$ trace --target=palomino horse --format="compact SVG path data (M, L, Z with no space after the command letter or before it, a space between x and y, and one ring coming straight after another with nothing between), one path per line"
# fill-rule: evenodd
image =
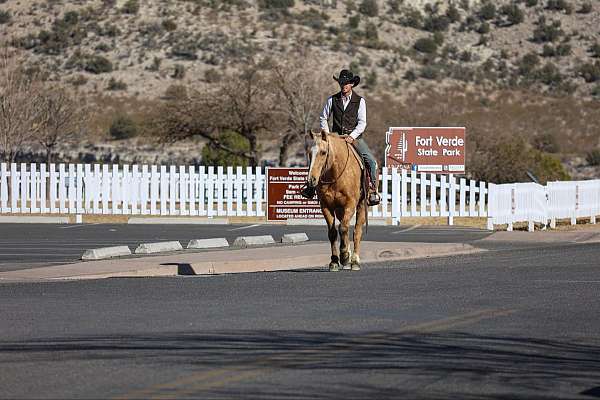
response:
M364 192L361 188L361 166L350 144L345 141L344 137L322 131L317 133L312 132L311 160L308 181L308 186L316 189L321 208L327 223L329 240L331 244L331 261L329 265L329 271L340 271L340 262L344 269L360 270L360 244L362 236L362 229L367 219L367 208ZM354 250L351 255L349 244L349 223L356 212L356 222L353 237ZM336 217L340 222L339 233L341 240L338 250L338 232L335 226Z

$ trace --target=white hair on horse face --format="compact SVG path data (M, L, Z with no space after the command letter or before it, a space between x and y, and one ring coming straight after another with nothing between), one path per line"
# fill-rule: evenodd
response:
M314 140L311 149L311 158L309 170L308 174L309 174L310 177L311 175L315 161L316 158L318 153L319 148L317 140Z

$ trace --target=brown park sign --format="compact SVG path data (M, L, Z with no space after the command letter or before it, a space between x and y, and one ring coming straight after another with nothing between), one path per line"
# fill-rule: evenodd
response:
M308 168L273 168L269 167L266 174L267 184L267 221L278 221L290 219L312 219L323 218L318 199L307 199L301 196L300 193L307 179L308 173Z
M395 167L415 170L421 172L450 173L465 173L465 127L391 127L386 135L385 167Z

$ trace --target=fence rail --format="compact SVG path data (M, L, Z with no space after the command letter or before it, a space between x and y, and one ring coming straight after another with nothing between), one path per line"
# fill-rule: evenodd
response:
M186 166L171 166L75 164L4 164L0 165L0 213L46 213L136 215L201 216L211 217L224 216L265 216L266 186L265 171L261 168ZM383 203L370 209L370 216L377 218L391 218L394 224L399 223L401 217L447 217L451 225L454 217L487 217L487 187L485 182L478 182L456 177L411 171L383 168L379 178Z

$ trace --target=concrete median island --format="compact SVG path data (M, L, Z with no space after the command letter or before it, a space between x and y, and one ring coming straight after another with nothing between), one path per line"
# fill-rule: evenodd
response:
M0 273L0 281L15 281L73 279L95 279L113 277L143 277L189 275L203 275L290 270L299 269L316 269L325 268L330 259L330 246L328 242L308 242L303 244L284 246L276 246L196 252L181 252L177 254L160 255L132 258L99 260L5 272ZM467 244L459 243L424 243L370 242L362 243L361 258L363 264L376 262L467 254L486 251Z

